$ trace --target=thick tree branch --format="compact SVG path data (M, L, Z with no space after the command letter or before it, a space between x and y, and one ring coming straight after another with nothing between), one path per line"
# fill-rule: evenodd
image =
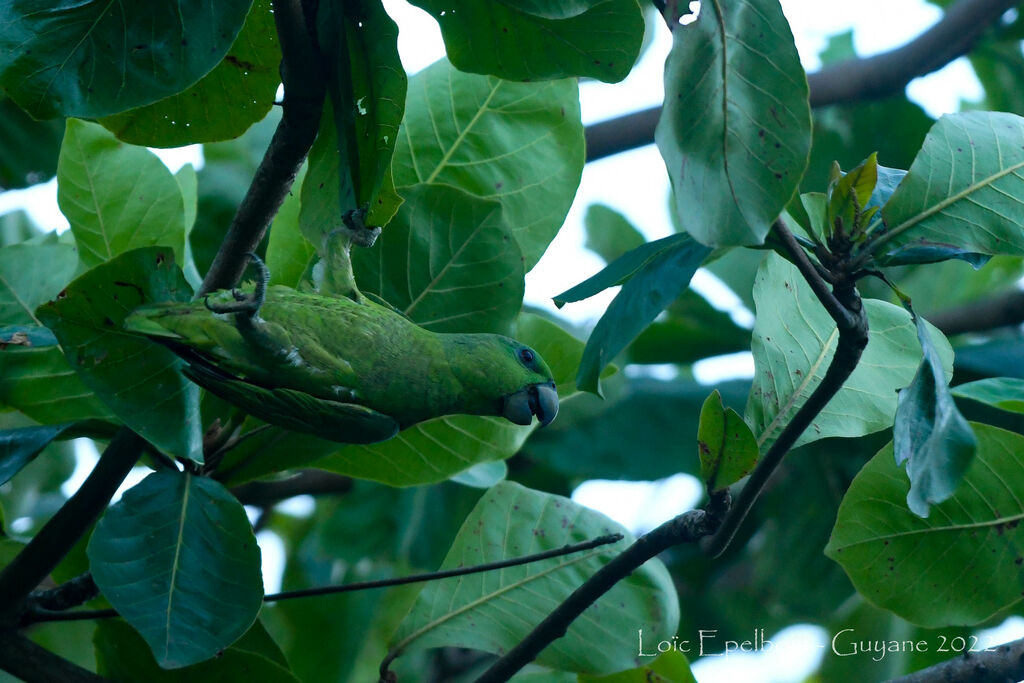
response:
M984 331L1011 325L1018 325L1024 322L1024 291L1015 290L984 299L941 311L928 317L929 321L948 336L970 332Z
M933 72L968 52L982 34L1008 10L1018 5L1019 0L960 0L947 9L940 21L913 40L898 48L875 56L848 60L808 75L811 107L819 107L833 104L884 98L900 91L914 78ZM587 162L652 143L655 127L660 116L660 106L590 125L586 128Z
M752 473L716 533L707 544L706 549L713 556L719 555L728 545L770 478L798 438L839 390L855 369L868 340L868 324L866 315L852 282L840 282L831 292L786 225L777 220L772 229L782 241L791 258L837 325L839 336L835 353L820 383L787 424Z
M110 681L91 672L49 651L16 632L8 631L0 634L0 668L27 683L52 683L57 680L63 683L102 683Z
M316 136L325 94L325 83L321 66L300 0L274 0L274 15L283 56L281 70L285 93L282 118L252 181L199 291L199 297L218 289L230 288L237 284L249 261L248 253L255 251L286 196Z
M970 652L956 658L896 679L892 679L889 683L958 683L966 681L973 683L1015 683L1024 680L1024 638L996 647L990 651Z
M631 546L614 558L586 581L553 611L523 640L498 660L477 679L475 683L498 683L507 681L524 666L532 661L551 643L564 635L571 623L604 594L648 561L667 549L680 544L695 542L713 533L728 502L726 495L713 499L706 510L691 510L676 517L637 539Z
M72 495L14 559L0 573L0 612L9 627L27 595L46 578L99 516L140 456L145 445L143 440L127 428L121 428L107 447L96 466L76 493Z

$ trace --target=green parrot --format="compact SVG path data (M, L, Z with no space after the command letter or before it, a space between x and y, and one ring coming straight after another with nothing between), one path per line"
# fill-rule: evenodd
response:
M252 256L258 275L255 294L246 297L236 290L216 292L200 302L147 304L130 313L124 328L164 345L189 363L182 371L199 385L266 422L343 443L366 444L389 439L400 430L433 417L454 414L502 416L516 424L529 425L536 414L542 427L552 421L558 411L558 399L551 371L537 352L512 339L494 334L451 334L431 332L416 325L396 310L355 291L352 297L337 297L299 291L281 286L266 287L270 276L263 262Z

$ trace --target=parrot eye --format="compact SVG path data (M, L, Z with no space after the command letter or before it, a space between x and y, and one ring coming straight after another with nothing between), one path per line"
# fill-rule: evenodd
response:
M529 349L525 348L519 351L519 357L522 362L527 365L532 364L535 359L535 355L533 351Z

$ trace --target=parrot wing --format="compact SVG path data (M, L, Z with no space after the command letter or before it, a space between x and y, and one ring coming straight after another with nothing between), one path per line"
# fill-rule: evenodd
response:
M369 444L391 439L399 430L399 424L393 418L364 406L319 398L303 392L282 388L269 389L246 381L203 363L194 363L183 368L183 373L199 385L250 414L271 423L293 430L309 433L319 437L349 444Z

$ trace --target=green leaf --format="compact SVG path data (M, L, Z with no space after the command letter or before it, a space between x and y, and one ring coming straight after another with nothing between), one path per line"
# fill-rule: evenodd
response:
M609 264L626 253L646 243L644 236L620 213L603 204L591 204L587 208L584 218L584 226L586 236L584 246L597 254Z
M508 332L521 307L524 287L522 256L503 218L502 206L497 202L481 199L455 188L441 185L418 185L402 189L406 201L372 248L355 249L352 255L353 271L362 290L382 297L422 327L439 332Z
M462 73L443 60L416 74L410 81L406 111L393 160L394 183L399 188L420 183L453 185L480 197L499 201L504 206L504 216L523 252L527 272L535 265L564 221L581 176L585 153L577 83L572 79L540 83L515 83L495 78Z
M87 267L97 265L133 248L156 245L172 248L179 263L184 263L185 209L181 187L164 164L150 150L121 143L99 125L69 118L58 167L58 200L61 210L68 219L78 247L82 264Z
M173 455L201 460L201 424L198 402L198 388L178 372L182 361L166 349L122 330L123 321L132 310L142 304L166 301L189 301L191 292L168 249L155 247L127 252L87 272L71 283L57 300L41 307L37 312L41 321L53 330L82 382L99 396L118 418L157 447Z
M665 105L654 136L667 165L674 192L676 214L683 228L701 243L711 246L761 245L773 221L795 193L808 161L811 127L807 84L789 26L777 0L747 0L724 5L716 2L703 5L698 20L691 25L676 27L665 73Z
M27 427L0 431L0 485L7 482L42 451L49 443L74 423L56 425Z
M524 312L518 317L515 337L538 352L552 370L559 397L563 399L575 394L578 390L575 384L575 376L585 344L548 319L536 314Z
M648 364L674 363L688 364L707 357L748 350L750 346L751 331L735 324L729 314L715 308L701 296L692 290L687 290L666 308L665 313L645 328L627 348L625 353L629 363Z
M50 330L40 325L13 325L0 327L0 351L7 346L32 347L43 347L54 346L58 344L56 338Z
M663 310L687 288L694 273L710 252L708 248L694 241L684 234L667 238L651 244L663 243L664 248L642 265L624 285L596 325L587 342L577 377L577 385L581 390L599 393L598 382L601 371ZM611 271L618 261L604 270ZM559 297L567 297L573 289ZM584 283L573 290L588 284Z
M61 115L95 118L148 104L185 89L215 67L224 57L242 26L252 0L146 3L112 3L99 0L48 2L37 0L16 0L0 4L0 87L35 118L50 118Z
M1018 605L1022 599L1019 582L992 578L1018 576L1022 557L1024 505L1009 482L1018 481L1024 465L1024 437L983 424L971 423L978 441L978 451L954 496L932 508L929 518L920 518L905 507L910 483L896 462L892 445L886 446L866 464L845 495L825 554L842 565L858 590L867 600L916 624L928 627L978 624L1006 607Z
M76 250L70 245L56 244L16 244L0 248L0 319L4 325L23 324L40 324L34 312L38 306L55 297L70 280L77 266L78 258Z
M447 53L454 66L463 71L493 75L513 81L538 81L576 76L590 77L610 83L621 81L630 71L639 54L644 34L644 19L636 0L610 0L594 3L580 12L577 3L538 15L539 6L521 7L509 2L477 2L473 0L412 0L414 4L429 12L440 25ZM549 8L559 3L545 3Z
M378 1L348 2L325 0L319 3L317 19L319 42L328 67L328 86L332 102L331 121L335 129L334 174L339 184L339 215L353 209L372 207L390 218L398 204L387 211L376 204L385 200L379 195L384 187L404 110L408 79L399 57L397 46L398 28Z
M36 121L10 99L0 94L0 130L4 130L4 143L0 150L0 191L22 188L49 180L56 172L57 160L64 131L63 121Z
M923 318L914 315L918 336L924 356L916 375L910 385L899 391L894 427L894 448L897 465L905 465L911 484L906 503L914 513L922 517L928 517L930 504L940 503L952 496L971 462L977 447L977 442L966 420L957 409L949 390L941 359L931 338L930 332Z
M551 19L563 19L578 16L607 0L497 0L502 4L518 11L540 17Z
M990 405L1005 411L1016 413L1024 413L1024 380L1010 377L995 377L958 385L950 390L954 397L969 399Z
M88 547L91 573L103 594L124 619L143 636L161 668L178 668L210 659L245 633L258 615L263 596L259 548L243 507L222 485L208 478L164 470L154 473L125 493L119 502L111 506L95 528Z
M843 227L848 235L853 228L856 216L864 213L874 192L878 177L877 154L873 154L842 176L828 194L827 224L830 232L835 229L837 218L842 220Z
M976 259L977 255L1024 254L1024 221L1021 217L1024 185L1024 120L1010 113L969 112L942 117L932 128L910 170L881 212L887 229L868 247L882 265L954 258Z
M394 638L397 648L455 646L501 653L516 645L538 622L615 554L608 546L495 572L470 575L426 585ZM626 538L611 548L621 548L633 540L626 530L602 515L561 497L531 490L505 481L487 492L467 518L440 569L466 566L534 553L610 533L622 533ZM564 670L598 674L611 673L636 666L636 637L633 629L608 629L608 623L640 624L655 642L674 634L679 619L678 600L668 574L659 560L652 560L615 586L570 626L567 634L544 649L536 662ZM518 619L508 619L509 614L524 615Z
M724 407L720 393L716 390L711 393L701 409L697 440L701 477L709 493L713 494L727 488L748 475L756 463L758 456L758 445L753 434L740 415L730 408Z
M775 254L768 254L759 269L754 291L757 311L752 347L755 364L755 378L744 417L758 438L759 448L764 452L821 381L834 353L838 338L836 326L794 266ZM909 384L920 362L920 348L913 323L904 308L869 299L864 301L870 328L869 341L853 374L795 443L799 446L821 438L837 436L856 437L891 427L897 406L896 390ZM946 376L952 372L952 352L939 331L932 332L938 336L937 351Z
M128 624L117 620L105 620L98 624L94 639L99 674L119 683L134 683L141 680L150 683L298 683L298 678L288 670L287 661L278 661L262 648L249 650L249 645L257 645L270 638L258 620L239 641L212 659L180 669L168 670L160 668L142 637Z
M684 654L678 651L671 650L664 652L651 662L649 658L655 650L652 646L649 653L645 653L644 666L605 676L579 675L579 683L697 683L695 678L690 668L689 662Z
M311 278L311 270L317 261L316 249L302 234L299 221L300 209L299 192L294 190L289 193L275 216L269 232L266 254L266 262L271 275L270 284L283 284L293 288L299 288L301 283ZM303 166L293 186L300 187L304 184L306 166Z
M123 141L138 145L166 148L235 138L265 116L272 106L280 79L279 70L281 56L269 0L255 0L242 28L228 52L214 68L191 87L146 106L100 119L100 123Z

